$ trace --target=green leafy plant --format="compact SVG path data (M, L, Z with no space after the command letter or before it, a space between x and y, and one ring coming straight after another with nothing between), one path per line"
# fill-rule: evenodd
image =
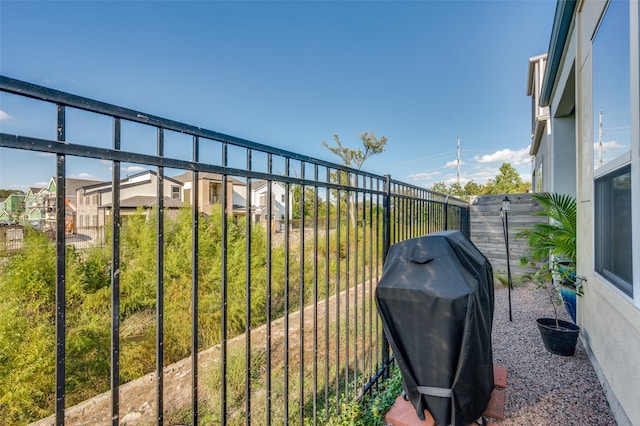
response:
M384 417L402 391L402 377L398 368L394 365L390 370L390 377L381 384L377 392L367 395L360 400L347 401L343 394L339 399L339 404L336 404L335 398L331 398L328 413L321 412L319 416L320 419L327 417L326 425L337 426L370 426L377 425L381 426L386 425ZM339 410L335 407L339 406Z
M548 193L534 193L533 197L539 204L541 209L533 213L538 216L544 216L550 219L548 223L536 223L531 228L521 230L515 237L526 239L529 245L529 255L521 257L520 262L522 266L531 266L537 268L536 272L529 277L540 287L545 289L554 308L556 322L558 326L558 316L556 305L562 304L562 299L559 293L559 288L553 285L553 280L575 286L577 295L582 295L583 290L582 286L583 278L576 279L576 247L577 225L576 201L574 197L566 194Z
M522 230L517 234L517 238L524 238L529 242L530 256L535 261L545 261L550 255L560 257L569 262L569 266L575 267L576 259L576 237L577 233L576 216L576 199L568 194L546 193L534 193L533 197L541 207L534 215L547 217L552 220L548 223L535 223L531 228Z

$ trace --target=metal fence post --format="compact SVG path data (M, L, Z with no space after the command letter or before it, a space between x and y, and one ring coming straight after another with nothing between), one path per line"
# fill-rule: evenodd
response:
M442 230L448 230L448 208L449 204L448 201L449 197L448 194L445 198L444 209L444 229Z
M383 208L383 254L382 252L383 266L386 259L387 254L390 247L391 215L391 175L385 175ZM389 376L389 343L383 332L382 341L382 360L384 371L382 377L385 381Z
M56 184L56 289L55 295L56 311L55 321L56 333L56 355L55 406L56 425L64 425L65 397L66 346L66 257L65 232L64 228L65 212L66 155L57 153ZM66 127L66 108L62 105L57 105L57 141L65 141Z
M471 238L470 231L470 215L471 217L470 210L470 205L469 205L463 210L464 212L464 233L467 238Z

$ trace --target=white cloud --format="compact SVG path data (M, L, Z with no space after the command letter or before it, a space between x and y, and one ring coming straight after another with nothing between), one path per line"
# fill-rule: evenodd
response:
M465 173L464 177L466 182L472 180L476 183L481 184L485 184L488 180L493 178L500 173L499 167L493 167L483 166L474 168L471 173Z
M440 172L435 171L437 172L427 172L417 173L409 176L409 179L413 181L426 181L434 179L436 176L440 175Z
M94 179L96 178L92 175L88 173L79 173L78 176L79 179L85 179L89 180Z
M122 171L128 173L136 173L147 170L145 167L139 166L130 166L123 168Z
M457 175L455 176L452 175L444 180L444 184L450 185L454 184L458 182ZM470 179L461 175L460 178L460 185L463 186L467 183Z
M603 151L613 151L622 149L627 147L625 147L617 143L617 141L608 141L602 143L602 147ZM597 153L599 149L599 143L597 142L595 143L594 144L594 151Z
M9 120L13 118L14 117L12 117L4 111L0 110L0 121Z
M453 160L448 162L447 162L444 167L447 168L456 168L458 164L457 160ZM459 163L462 165L466 164L462 161Z
M529 146L518 150L505 149L499 150L493 153L474 157L475 161L482 164L495 163L509 163L513 166L528 164L530 163Z

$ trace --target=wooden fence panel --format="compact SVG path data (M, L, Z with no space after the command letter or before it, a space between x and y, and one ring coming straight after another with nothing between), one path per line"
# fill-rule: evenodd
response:
M493 195L479 196L472 200L470 208L471 222L471 239L483 254L489 258L495 273L506 274L507 268L507 260L502 221L500 214L501 203L505 196L506 195ZM528 243L524 240L516 238L516 234L522 229L531 227L534 223L546 222L548 218L532 214L540 208L532 195L526 194L508 194L511 204L511 210L508 215L510 255L511 272L513 277L533 272L533 269L520 267L520 258L527 253Z

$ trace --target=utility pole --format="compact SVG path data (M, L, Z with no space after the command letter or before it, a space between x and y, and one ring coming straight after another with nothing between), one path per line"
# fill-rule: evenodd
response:
M460 138L458 135L457 142L457 181L458 187L460 184L460 164L461 166L460 157Z
M598 152L599 163L600 167L603 163L602 152L602 131L603 127L602 118L602 111L599 111L599 131Z

